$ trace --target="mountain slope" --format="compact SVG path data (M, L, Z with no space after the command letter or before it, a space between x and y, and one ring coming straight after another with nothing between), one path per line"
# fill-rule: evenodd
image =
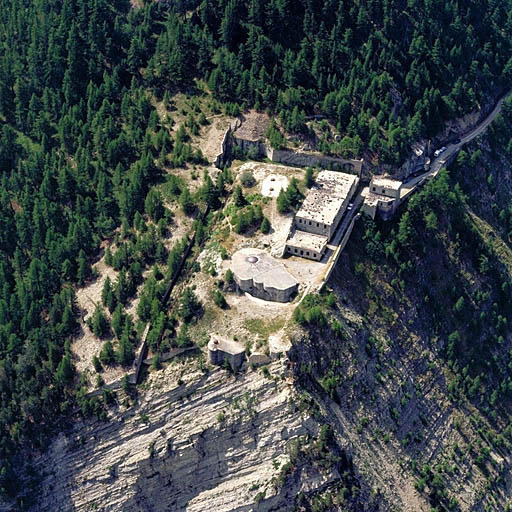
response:
M509 320L512 312L509 222L512 191L510 179L511 153L496 141L498 134L510 140L512 125L508 106L496 127L465 149L456 163L417 193L390 224L375 225L370 219L360 219L331 284L340 305L328 312L331 324L305 325L310 334L294 345L292 359L297 362L302 383L327 404L335 430L352 441L354 465L360 469L374 459L383 461L373 470L370 481L382 488L388 502L390 490L398 487L382 482L402 473L413 479L416 492L432 506L461 510L504 510L509 502L512 429L509 417L512 383L510 357L512 342ZM398 498L400 510L416 509L406 497Z

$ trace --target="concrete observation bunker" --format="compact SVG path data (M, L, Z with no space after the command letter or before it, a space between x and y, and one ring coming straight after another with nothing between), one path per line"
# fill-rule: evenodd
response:
M233 273L236 284L241 291L246 292L258 298L265 300L279 302L289 302L298 289L298 282L286 269L282 263L265 252L258 249L247 248L237 251L232 257L232 262L231 269Z
M235 342L216 335L210 338L208 345L208 358L210 362L215 365L222 365L227 361L235 373L242 365L245 359L245 350L243 346Z

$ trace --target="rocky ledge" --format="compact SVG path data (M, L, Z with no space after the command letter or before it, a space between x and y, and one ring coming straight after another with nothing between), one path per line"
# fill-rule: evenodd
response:
M275 362L265 371L251 371L239 376L231 376L219 369L208 373L200 372L191 360L174 363L163 370L151 374L139 394L137 404L127 408L120 406L106 422L80 422L69 432L60 435L36 464L43 477L35 511L101 510L106 511L153 511L186 510L191 512L208 510L225 511L254 510L254 503L259 502L258 510L287 510L294 501L289 499L300 491L309 492L322 488L332 477L308 468L293 483L278 491L272 481L279 473L279 467L288 460L287 446L292 438L317 431L318 425L289 404L294 392L283 377L286 369L285 363Z

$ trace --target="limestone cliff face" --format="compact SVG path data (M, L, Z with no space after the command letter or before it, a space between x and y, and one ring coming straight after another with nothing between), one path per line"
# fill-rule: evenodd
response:
M299 490L308 491L321 487L329 478L313 470L304 471L284 490L277 492L270 481L279 473L279 466L288 460L287 445L292 438L317 431L317 425L292 408L288 402L293 392L280 376L285 368L284 363L276 362L270 366L271 378L260 371L250 371L241 376L234 377L219 369L205 375L189 363L180 368L175 364L150 376L144 390L140 390L139 403L127 409L120 408L108 422L79 422L72 431L60 435L36 465L44 475L35 511L101 510L106 511L165 511L174 510L201 511L253 510L257 498L259 510L288 510ZM178 373L185 373L183 385L177 383Z

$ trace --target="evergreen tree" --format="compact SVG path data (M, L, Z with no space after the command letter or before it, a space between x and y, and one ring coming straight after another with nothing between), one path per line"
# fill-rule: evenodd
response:
M311 167L307 167L306 170L304 180L304 185L307 189L312 187L314 183L313 170Z
M243 194L241 187L237 185L234 190L233 195L233 200L235 204L237 207L241 207L246 206L247 202Z
M190 287L186 287L182 295L179 306L178 313L183 322L188 323L197 315L201 307L201 305L193 291Z
M107 340L104 344L100 353L100 354L99 358L102 364L109 365L113 363L115 359L114 349L110 340Z
M94 312L88 323L90 328L95 336L102 338L107 334L109 327L108 319L106 317L101 306L98 303L95 308Z
M271 228L271 226L270 222L267 217L263 217L262 221L261 222L260 229L263 234L267 234L270 232Z
M79 285L83 285L89 277L91 273L90 266L87 259L84 249L80 249L78 259L78 263L77 280Z
M291 209L291 204L288 195L284 189L281 189L277 198L276 205L277 203L277 209L279 213L286 213L290 211Z
M193 202L189 191L188 188L184 187L179 197L179 203L182 210L186 215L190 215L194 212L195 208L195 206Z

